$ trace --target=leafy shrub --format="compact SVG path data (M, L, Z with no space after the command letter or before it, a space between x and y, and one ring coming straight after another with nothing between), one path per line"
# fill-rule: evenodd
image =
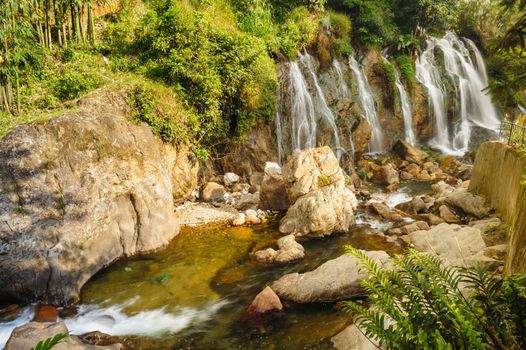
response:
M486 267L472 270L444 266L439 258L411 250L406 255L394 257L391 261L397 270L383 269L361 251L347 246L347 252L360 259L364 270L370 274L372 278L362 281L362 285L370 294L367 300L371 305L369 309L356 302L346 302L345 307L348 312L352 313L357 323L367 336L392 349L524 349L526 345L526 275L516 275L504 280ZM463 292L459 289L462 282Z
M52 83L53 94L63 101L69 100L77 98L91 90L98 88L101 84L101 80L100 77L89 72L85 71L79 71L77 67L66 67Z
M395 58L397 64L400 69L402 79L404 80L409 88L411 94L413 93L415 85L415 72L413 62L409 56L405 55L400 55Z
M285 19L284 23L279 26L278 35L279 44L278 44L280 51L290 59L295 59L297 56L297 49L307 46L309 44L314 42L317 36L320 22L316 17L312 17L306 7L301 6L292 10Z

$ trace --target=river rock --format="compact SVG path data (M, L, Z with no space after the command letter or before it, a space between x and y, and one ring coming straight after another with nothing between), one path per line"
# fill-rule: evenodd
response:
M383 349L386 347L380 347L378 343L370 340L364 335L364 331L359 329L358 325L352 324L354 325L349 326L335 336L331 338L333 345L336 350L374 350Z
M294 234L297 236L306 236L321 237L332 234L334 232L345 232L349 230L353 224L354 210L358 204L354 193L344 186L340 185L330 185L309 193L299 198L288 210L285 216L280 222L279 231L284 234Z
M49 324L49 323L30 322L30 323L14 329L5 347L5 350L27 350L36 346L38 342L42 341L61 333L69 333L66 325L62 322ZM122 349L122 344L115 344L108 346L97 346L86 344L80 341L78 337L74 336L68 336L53 347L53 350L95 350L99 349L114 350Z
M251 317L255 316L259 316L268 313L279 312L283 310L283 306L278 296L271 288L267 286L264 290L257 295L250 306L246 311L246 315Z
M190 151L163 143L146 124L133 122L127 118L125 96L104 92L78 101L79 108L44 124L38 123L19 126L0 140L0 243L0 295L26 301L42 301L56 305L77 301L83 284L103 267L120 258L157 249L167 245L179 232L179 223L175 216L174 199L185 199L197 186L198 163Z
M225 192L226 194L224 187L218 183L210 181L203 188L201 194L201 199L206 202L219 202L224 200Z
M361 280L369 276L361 270L360 261L350 255L346 254L335 259L328 261L312 271L300 274L294 273L285 275L271 285L271 287L282 300L287 300L299 303L331 302L348 299L354 297L364 294L364 290L360 283ZM386 268L389 266L389 258L388 254L382 251L370 251L366 252L367 256Z
M447 223L452 224L456 224L460 223L460 219L454 214L448 206L444 205L443 205L439 207L439 209L440 217Z
M454 191L447 195L446 200L447 203L455 207L462 209L466 213L471 214L475 216L480 219L488 216L491 210L487 204L485 198L481 196L475 195L471 193L465 188L459 188L454 190Z
M420 164L430 156L427 153L421 150L402 140L398 140L393 146L393 150L401 159L406 160L410 162Z
M383 218L389 221L396 222L400 222L404 221L404 218L408 216L403 212L397 209L393 209L386 205L385 203L381 202L374 202L370 205L374 210L375 212Z
M38 322L56 322L58 318L58 311L54 306L50 305L40 305L40 304L35 307L35 316L33 321Z
M388 164L381 167L379 171L374 174L372 181L377 184L389 187L391 190L395 190L398 185L399 185L400 181L398 172L394 168L392 164Z
M466 265L468 259L487 247L484 241L480 230L472 227L443 223L427 231L417 231L409 234L412 243L418 251L433 253L437 255L449 263L455 266L462 266Z
M259 251L253 254L256 261L261 263L268 264L278 263L279 264L285 264L297 261L303 259L305 255L304 251L304 247L300 244L296 242L294 235L289 235L281 238L277 241L278 249L277 251L271 248Z

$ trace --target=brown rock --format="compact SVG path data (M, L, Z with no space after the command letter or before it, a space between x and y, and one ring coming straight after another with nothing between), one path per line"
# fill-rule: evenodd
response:
M265 174L260 172L256 172L258 173L253 173L250 177L249 184L250 182L250 192L253 193L259 192L260 190L261 185L264 179Z
M416 176L421 172L421 168L416 164L414 163L410 163L405 169L405 171L409 173L414 176Z
M414 177L411 173L404 171L403 170L400 174L400 178L405 181L408 181L414 179Z
M256 225L261 223L261 219L260 219L256 216L251 215L247 215L245 219L246 224L249 225Z
M420 164L427 158L430 156L427 153L417 148L402 140L398 140L393 147L393 150L401 159Z
M278 296L271 288L267 286L264 290L257 295L245 313L250 316L258 315L262 315L268 313L275 312L279 312L283 310L283 306Z
M418 176L418 180L423 181L431 181L433 178L428 172L427 170L423 170Z
M426 222L430 225L438 225L445 222L444 221L442 218L441 218L433 214L421 214L419 215L415 215L414 218L418 220L422 220Z
M382 185L387 186L395 185L399 185L400 181L398 173L394 168L392 164L388 164L381 167L379 171L375 173L372 179L372 182Z
M403 226L401 229L402 234L406 235L413 232L421 230L429 230L430 228L428 224L424 221L418 221L412 223L408 225Z
M371 206L377 214L388 221L399 222L403 221L406 214L399 210L390 208L384 203L372 203Z
M443 205L439 207L440 218L441 217L446 223L455 224L460 223L460 219L454 214L448 206L444 205Z
M287 210L290 206L290 202L285 183L283 179L282 175L274 175L266 174L261 185L260 194L260 199L259 208L263 210L267 210L278 211Z
M201 194L201 198L206 202L211 202L222 201L224 200L225 190L223 186L215 182L208 182L203 189Z
M37 322L56 322L58 318L58 311L54 306L50 305L37 305L35 309L35 314L34 321Z

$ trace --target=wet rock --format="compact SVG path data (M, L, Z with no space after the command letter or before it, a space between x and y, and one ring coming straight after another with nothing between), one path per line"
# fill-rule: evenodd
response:
M460 219L452 212L450 208L445 205L443 205L439 207L439 209L440 217L447 223L452 224L456 224L460 223Z
M201 195L201 199L206 202L219 202L224 200L225 192L225 190L223 186L218 183L214 182L208 182L204 187L202 190Z
M323 264L315 270L302 274L294 273L285 275L271 285L271 287L282 300L287 300L299 303L308 303L331 302L348 299L354 297L364 294L364 290L360 283L361 280L369 276L361 271L359 260L351 256L346 254ZM389 258L388 254L382 251L371 251L366 252L367 256L375 261L385 268L389 266Z
M240 176L232 172L228 172L224 174L223 179L223 183L227 186L231 186L239 182L240 180Z
M430 156L427 153L417 148L402 140L398 140L393 147L393 151L402 159L411 162L415 163L420 164Z
M379 215L383 218L389 221L396 222L402 222L407 215L403 212L399 210L388 207L385 203L380 202L378 203L371 203L371 208Z
M278 249L277 251L271 248L259 251L254 253L254 257L257 262L268 264L278 263L279 264L284 264L294 262L303 259L305 255L303 246L295 241L295 235L289 235L281 238L277 241Z
M400 181L398 172L394 168L392 164L388 164L381 167L379 171L373 176L372 181L377 184L385 186L390 187L391 190L395 190L398 185L399 185Z
M56 322L58 318L58 311L54 306L50 305L40 305L40 304L35 307L35 316L33 321L38 322Z
M446 203L458 208L462 209L466 213L471 214L475 216L480 219L488 216L491 210L486 204L486 201L484 197L472 194L473 193L468 192L467 188L459 188L447 195L446 199Z
M47 339L61 333L69 333L66 325L62 322L49 324L49 323L30 322L30 323L17 328L13 331L5 347L5 350L27 350L33 348L39 342ZM113 350L122 349L122 345L120 343L102 347L86 344L80 341L78 337L74 336L68 336L56 345L52 350L93 350L102 349Z
M246 315L250 317L259 316L270 313L279 312L283 311L283 306L278 296L268 285L265 289L256 296L252 303L246 311Z
M364 331L359 329L357 325L353 324L353 325L347 327L341 332L335 336L331 338L333 345L336 350L372 350L385 349L385 347L380 347L377 342L373 342L368 338L364 335Z
M437 255L452 265L457 266L465 266L469 258L486 248L486 245L482 237L480 230L470 227L443 223L427 231L417 231L409 234L412 243L418 251L433 253Z

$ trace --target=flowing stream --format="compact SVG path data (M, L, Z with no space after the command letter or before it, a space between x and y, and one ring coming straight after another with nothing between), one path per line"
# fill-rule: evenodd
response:
M171 243L168 248L153 254L120 261L93 277L82 289L80 305L64 319L72 334L82 334L96 330L112 335L124 337L133 348L158 349L331 349L330 338L350 324L350 317L332 305L288 305L283 316L269 324L256 327L246 322L244 312L254 298L265 286L287 273L311 271L326 261L340 256L348 244L366 250L384 250L391 253L400 252L400 246L386 242L384 237L374 234L377 230L388 226L360 212L356 216L356 225L350 232L316 240L303 241L307 257L298 263L282 266L265 266L253 262L250 257L251 252L273 246L280 235L275 222L250 228L246 227L230 228L219 227L185 228ZM15 315L0 315L0 349L13 329L32 320L33 314L32 307L24 307ZM392 205L411 199L409 194L424 191L409 184L398 193L374 195Z
M369 83L361 66L354 57L350 57L349 61L349 65L354 74L357 85L359 96L361 106L366 118L372 129L372 138L369 145L369 151L372 153L379 153L384 151L384 135L380 124L376 107L376 103Z
M429 38L426 43L426 49L418 58L416 64L417 79L423 84L428 93L428 97L430 113L434 121L435 136L429 144L447 154L462 155L468 150L472 126L476 125L491 130L497 130L500 124L498 115L489 95L484 91L487 87L488 79L481 53L470 40L462 40L453 32L447 32L443 38Z

